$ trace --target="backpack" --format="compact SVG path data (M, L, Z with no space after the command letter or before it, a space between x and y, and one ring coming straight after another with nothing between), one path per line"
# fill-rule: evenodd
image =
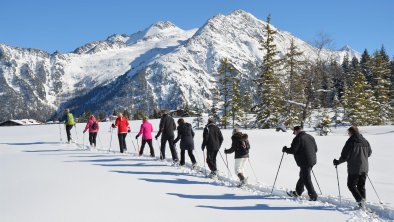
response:
M91 128L94 130L96 130L98 127L97 121L96 121L92 124Z

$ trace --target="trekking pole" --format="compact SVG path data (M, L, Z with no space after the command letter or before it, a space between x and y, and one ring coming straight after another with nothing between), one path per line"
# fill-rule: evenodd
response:
M368 179L372 186L376 195L379 200L379 203L382 204L383 204L383 203L380 198L371 180L369 176L368 177L368 173L367 175Z
M226 166L228 171L228 175L229 179L231 174L232 177L230 170L228 166L228 162L227 164L223 157L220 151L219 152L219 153L221 157L221 158Z
M160 145L157 139L156 140L160 153L160 159L162 159L163 161L164 158L162 154L161 146Z
M314 173L313 169L311 169L313 175L315 179L317 185L319 189L321 195L322 195L322 191L321 190L318 182Z
M282 156L280 162L277 172L274 182L273 187L272 185L271 196L274 190L275 185L279 172L281 165L284 155L285 152L282 152Z
M76 142L78 142L79 139L78 138L77 128L77 124L73 125L76 127L74 127L75 131L77 140Z
M85 135L84 137L85 133L83 133L83 149L85 149L85 145L84 141Z
M339 179L337 165L335 165L337 178L338 187L339 195L340 203L340 207L342 207L341 196L340 188Z
M98 133L97 136L99 140L101 148L102 151L103 149L103 144L102 143L101 138Z
M253 167L252 166L250 159L249 157L248 160L248 161L252 170L253 173L257 183L259 183L259 180L256 175Z
M137 143L138 155L140 152L140 147L138 139L136 139Z
M62 137L61 128L60 123L61 125L60 121L58 125L59 125L59 131L60 135L59 133L60 137L60 142L62 142Z
M203 149L204 164L205 177L207 177L206 163L205 152Z
M110 128L111 137L110 140L110 145L108 151L109 152L110 152L112 144L112 139L113 135L112 137L113 133L113 130L111 126Z
M134 140L133 142L132 137L130 137L132 142L132 144L138 156L138 154L139 154L135 145Z

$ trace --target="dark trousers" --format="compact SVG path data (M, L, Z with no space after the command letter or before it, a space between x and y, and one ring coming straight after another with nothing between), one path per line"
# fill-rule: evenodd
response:
M125 139L127 135L127 133L119 133L118 135L120 150L121 154L122 153L127 150L126 142Z
M166 142L168 141L172 157L173 161L178 161L178 157L174 144L174 137L166 137L162 136L161 141L161 159L165 159L165 152Z
M355 175L349 174L348 177L347 185L352 194L356 200L358 202L359 202L364 199L365 201L366 197L365 182L366 182L367 174L365 173L360 174L362 175Z
M185 163L185 151L186 151L185 149L181 149L181 154L180 165L184 165ZM195 157L193 153L193 150L187 150L189 156L191 161L193 164L197 162L196 161Z
M69 143L72 138L71 137L71 130L73 126L74 125L66 125L66 129L67 139Z
M145 147L145 144L148 143L150 150L150 154L151 156L155 156L155 155L152 143L152 139L144 140L143 138L140 150L139 155L142 155Z
M313 184L311 178L311 173L312 167L308 166L301 166L300 168L299 179L296 185L296 191L298 195L300 195L302 194L304 190L304 186L305 186L308 192L308 195L312 198L316 198L317 196L316 192L315 192Z
M216 161L217 155L219 151L220 150L208 150L207 148L207 157L206 161L208 166L211 171L217 171L217 166Z
M96 142L97 132L92 132L94 133L89 133L89 140L91 147L92 145L96 146Z

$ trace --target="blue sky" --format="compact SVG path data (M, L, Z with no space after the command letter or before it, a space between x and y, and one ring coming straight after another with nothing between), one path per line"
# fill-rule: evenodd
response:
M27 47L43 49L51 53L57 50L64 52L69 52L82 45L95 40L102 40L113 34L131 34L147 27L151 24L161 20L168 20L183 29L189 29L202 26L208 19L220 13L227 14L237 9L241 9L251 13L260 19L264 20L270 12L272 18L271 23L278 28L287 31L304 40L310 42L317 38L317 34L322 32L328 34L334 41L333 48L337 49L345 45L349 45L356 50L362 52L366 47L370 53L384 45L390 57L394 57L394 0L376 0L372 1L352 0L329 0L325 1L311 0L215 0L146 0L140 1L128 0L57 0L0 0L0 43L21 47Z

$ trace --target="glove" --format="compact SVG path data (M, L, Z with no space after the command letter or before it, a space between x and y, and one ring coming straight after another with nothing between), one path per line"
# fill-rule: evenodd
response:
M85 131L87 130L83 130L83 133L87 132Z
M201 148L204 152L205 147L203 144L201 147Z
M137 134L135 138L136 139L138 139L139 135Z
M333 161L333 165L336 166L340 164L339 160L335 159Z
M224 151L225 154L228 154L229 152L228 148L227 150L226 148Z
M132 132L130 131L132 130L128 129L128 133Z
M114 128L115 128L115 124L110 125Z
M155 137L156 141L158 138L157 134Z
M282 152L286 152L287 154L287 148L288 150L287 146L285 146L282 148Z

